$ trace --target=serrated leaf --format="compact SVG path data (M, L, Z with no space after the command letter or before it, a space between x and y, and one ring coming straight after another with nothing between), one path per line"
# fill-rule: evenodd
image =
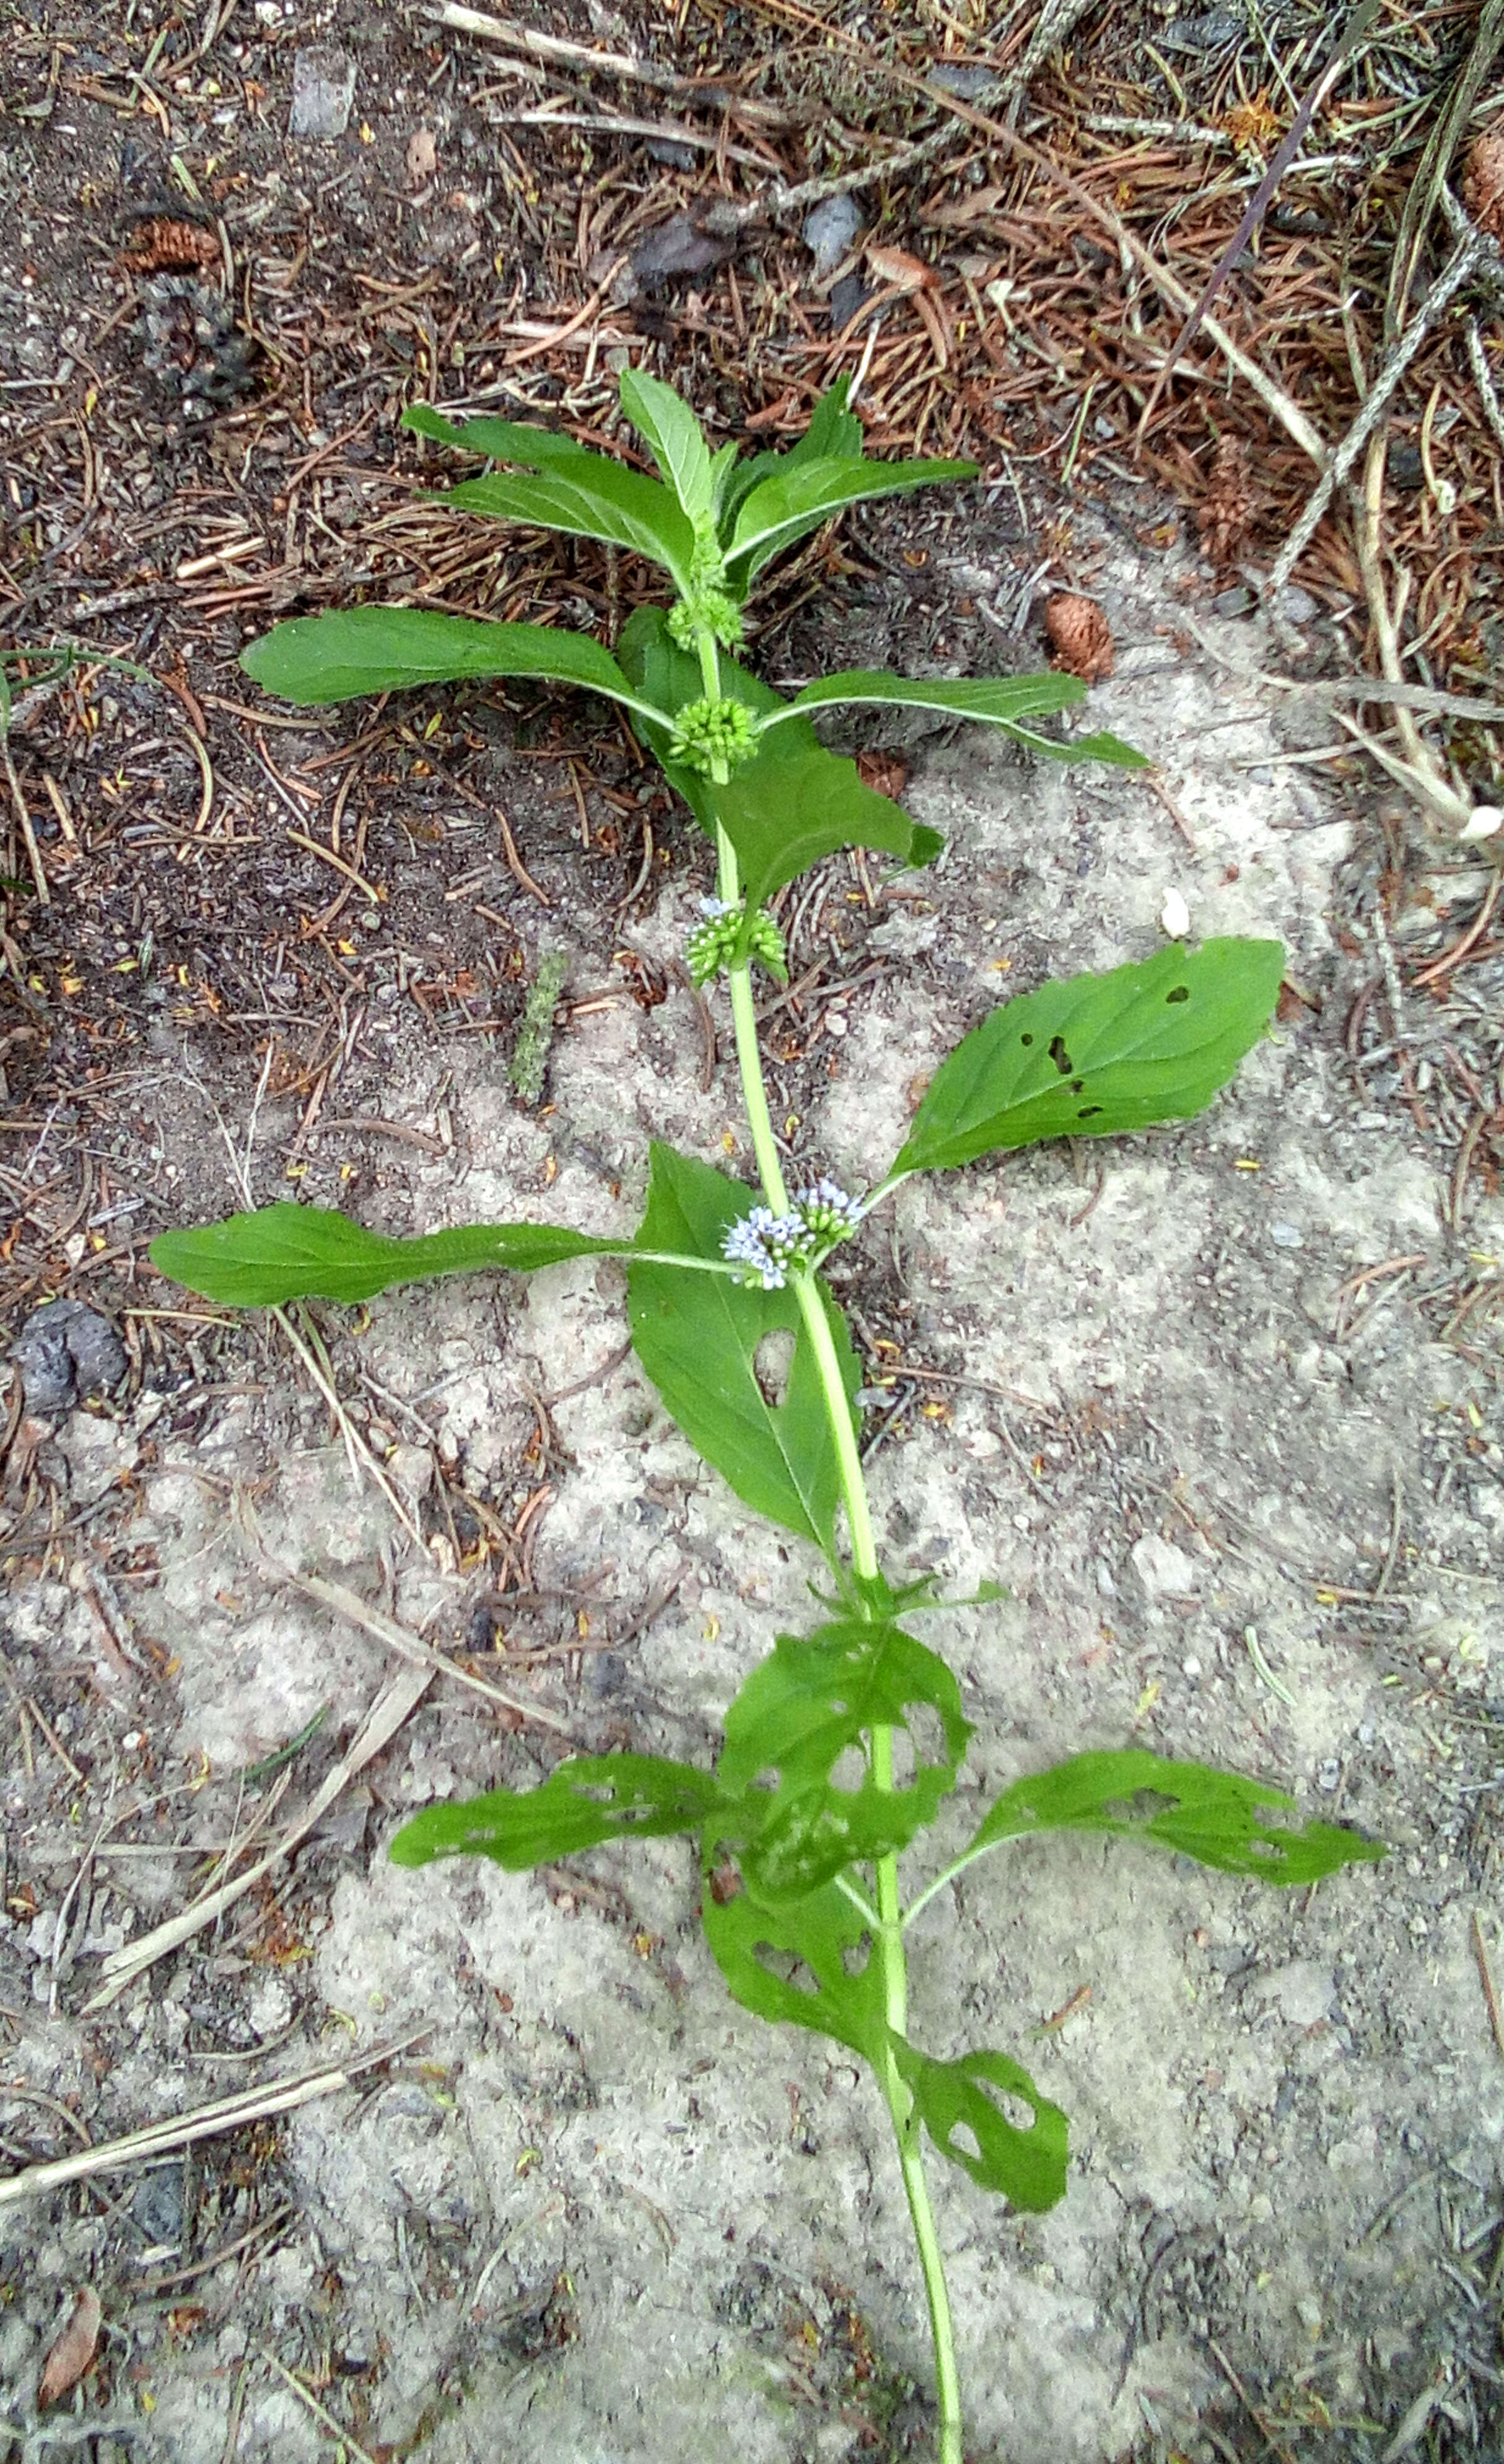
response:
M491 417L476 417L453 424L428 404L412 405L403 413L403 427L439 442L492 459L538 471L601 459L566 433Z
M667 488L644 474L601 456L589 455L558 464L540 475L494 473L461 483L434 500L444 504L511 521L593 539L627 548L666 568L681 593L687 593L695 541L693 528Z
M621 410L647 444L660 470L684 513L697 529L702 521L708 523L713 509L715 483L708 448L693 412L671 386L638 369L624 369L619 383Z
M680 1429L747 1505L830 1553L839 1487L838 1464L815 1358L792 1290L749 1290L730 1277L687 1274L680 1269L634 1263L629 1271L629 1323L638 1358ZM641 1246L719 1259L726 1231L750 1211L753 1193L706 1165L653 1144L648 1203L638 1238ZM782 1331L797 1335L783 1401L769 1402L755 1375L758 1348L769 1334ZM849 1398L855 1397L861 1375L844 1318L823 1285L819 1287Z
M434 1859L465 1854L481 1854L510 1870L521 1870L621 1837L660 1836L699 1830L715 1802L718 1790L710 1775L685 1764L657 1757L621 1753L571 1760L555 1771L544 1784L522 1793L503 1789L460 1804L439 1803L426 1809L398 1832L388 1852L399 1866L419 1866Z
M631 1241L590 1238L563 1227L516 1223L458 1227L427 1235L395 1239L374 1234L340 1212L282 1201L257 1211L236 1215L216 1224L160 1235L150 1245L152 1264L164 1275L215 1302L241 1307L279 1306L303 1298L360 1303L395 1285L442 1274L495 1268L525 1272L585 1255L620 1254L631 1248Z
M1055 713L1083 700L1087 687L1078 678L1060 671L994 679L914 680L883 671L842 671L803 687L789 707L801 712L840 705L875 703L932 709L961 717L1013 728L1028 717Z
M1195 1114L1226 1082L1269 1024L1283 970L1284 951L1278 942L1218 938L1193 952L1173 944L1142 963L1052 984L1001 1005L950 1054L930 1082L894 1172L954 1168L995 1149L1014 1149L1054 1136L1113 1134Z
M950 2061L939 2061L918 2051L901 2035L891 2035L890 2045L894 2062L913 2097L916 2112L940 2152L964 2168L980 2187L1006 2196L1014 2210L1040 2213L1056 2205L1065 2192L1068 2153L1068 2117L1037 2089L1026 2071L1009 2057L992 2050L971 2051ZM989 2089L1024 2109L1032 2119L1012 2120Z
M754 486L740 502L726 553L733 587L744 588L771 558L849 504L912 491L925 486L965 481L977 476L977 466L969 462L936 460L889 463L827 456L797 460L792 455L783 457L785 467Z
M1377 1861L1387 1853L1383 1845L1354 1831L1316 1821L1295 1830L1266 1819L1269 1811L1293 1811L1295 1799L1278 1790L1238 1774L1133 1749L1083 1754L1011 1784L984 1820L964 1854L972 1856L999 1842L1055 1829L1087 1830L1152 1842L1212 1867L1283 1885L1309 1884L1351 1862Z
M734 1867L712 1851L707 1862L702 1900L702 1918L709 1947L735 1999L761 2018L794 2024L825 2034L876 2062L888 2039L877 1959L862 1915L834 1881L783 1904L764 1904L744 1888Z
M944 845L939 835L910 819L900 805L863 786L854 763L824 749L806 716L793 715L760 739L753 759L724 789L671 761L672 729L646 722L644 732L668 779L712 840L720 819L737 852L750 910L825 854L850 844L894 853L902 864L915 866L930 862ZM643 605L634 612L618 640L620 661L633 688L659 709L674 714L705 690L697 658L673 644L663 610ZM787 709L779 694L724 654L719 664L723 691L760 716Z
M854 1863L902 1849L929 1822L951 1786L970 1733L954 1677L945 1662L894 1622L851 1618L824 1625L810 1637L778 1637L774 1652L747 1678L728 1713L717 1775L729 1797L744 1796L744 1864L760 1898L798 1896ZM853 1788L833 1783L835 1766L877 1726L905 1730L913 1749L913 1773L890 1789L878 1789L865 1768ZM920 1705L937 1713L941 1737L927 1745L909 1715ZM766 1772L774 1776L771 1790L755 1785Z
M368 605L283 622L241 651L240 665L263 689L300 705L317 705L449 680L523 676L572 684L647 713L610 652L588 636L538 626L487 622L431 610Z

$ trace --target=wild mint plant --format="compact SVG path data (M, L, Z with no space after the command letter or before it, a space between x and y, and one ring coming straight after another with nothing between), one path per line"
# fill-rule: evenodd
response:
M748 593L769 561L851 502L975 475L970 464L869 461L842 384L821 402L804 437L787 453L712 452L670 388L629 371L621 399L663 474L657 480L550 431L484 418L456 429L425 406L406 412L410 429L509 466L449 489L447 504L615 543L666 570L674 604L637 609L613 654L594 640L541 627L377 605L280 624L243 656L266 688L305 705L458 678L535 676L581 685L623 706L715 847L718 887L686 950L697 984L726 984L759 1189L655 1142L641 1224L612 1239L520 1221L383 1239L335 1211L285 1202L153 1243L158 1267L218 1303L359 1302L415 1277L497 1266L526 1272L591 1254L627 1259L630 1335L640 1363L683 1433L739 1497L825 1561L813 1631L781 1636L731 1702L714 1770L628 1751L564 1761L541 1787L427 1809L391 1843L399 1864L472 1852L516 1870L633 1837L687 1833L698 1843L705 1935L733 1996L755 2014L827 2034L869 2065L892 2121L933 2327L941 2464L962 2464L962 2419L951 2321L924 2165L924 2141L1021 2211L1049 2209L1066 2186L1067 2121L1010 2052L987 2047L934 2055L912 2042L905 2024L909 1929L958 1875L1007 1841L1051 1830L1095 1831L1163 1847L1235 1875L1297 1885L1385 1852L1354 1830L1288 1820L1293 1800L1267 1784L1140 1749L1086 1752L1008 1786L957 1854L926 1879L909 1866L955 1783L971 1732L954 1674L911 1630L914 1618L942 1605L933 1576L900 1582L883 1572L862 1476L859 1358L821 1265L909 1177L1059 1136L1108 1136L1194 1115L1226 1084L1269 1023L1283 966L1278 942L1224 938L1044 987L1000 1005L956 1046L929 1082L900 1152L871 1188L850 1192L817 1171L791 1185L769 1114L752 1009L752 961L784 979L786 953L768 901L833 850L855 844L921 866L942 844L819 741L810 714L842 702L908 703L995 726L1048 758L1142 763L1110 735L1057 739L1027 724L1083 698L1069 675L940 682L846 671L783 699L735 660ZM776 1331L795 1338L784 1392L770 1400L757 1375L758 1347Z

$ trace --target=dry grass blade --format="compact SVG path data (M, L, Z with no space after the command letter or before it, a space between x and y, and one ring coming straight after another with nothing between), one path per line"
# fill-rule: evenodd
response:
M425 2027L344 2064L327 2066L269 2086L248 2090L63 2158L32 2166L0 2182L0 2209L119 2167L169 2153L207 2138L283 2114L343 2088L362 2073L394 2057L430 2033Z
M566 1736L572 1734L568 1722L547 1708L496 1687L450 1660L341 1585L284 1566L271 1566L267 1569L426 1672L446 1676L521 1719Z
M206 1894L199 1903L104 1960L101 1986L83 2007L87 2014L110 2005L135 1977L223 1914L297 1847L357 1772L390 1742L425 1692L434 1671L425 1666L394 1676L374 1702L355 1739L317 1791L307 1809L252 1868Z
M1504 39L1504 0L1484 0L1472 46L1445 108L1434 124L1408 191L1394 250L1386 307L1386 330L1393 338L1401 329L1430 219L1437 207L1452 161Z

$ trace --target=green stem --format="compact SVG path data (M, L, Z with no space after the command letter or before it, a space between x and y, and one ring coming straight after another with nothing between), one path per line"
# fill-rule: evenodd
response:
M890 2050L878 2070L890 2115L925 2284L934 2346L939 2420L939 2464L963 2464L960 2393L948 2290L923 2162L912 2099ZM854 1572L868 1581L878 1573L878 1559L856 1430L818 1278L808 1268L790 1277L819 1379L837 1459ZM767 1101L749 968L745 961L729 969L730 994L740 1077L754 1154L767 1202L778 1215L788 1212L787 1191ZM892 1852L875 1860L877 1909L847 1883L848 1894L872 1918L887 2028L902 2037L906 2028L906 1960L896 1856ZM871 1771L876 1788L890 1793L893 1787L893 1729L879 1725L871 1730ZM718 894L729 907L738 902L740 884L736 853L724 830L717 829ZM712 637L701 632L698 645L707 695L719 698L718 656Z

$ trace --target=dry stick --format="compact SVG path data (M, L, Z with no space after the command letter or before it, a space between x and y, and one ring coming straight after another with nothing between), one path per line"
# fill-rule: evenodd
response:
M1474 275L1487 253L1483 234L1477 233L1461 242L1427 295L1415 318L1390 350L1354 423L1332 455L1264 585L1265 596L1274 597L1285 586L1326 512L1333 495L1385 416L1389 403L1428 333L1457 293Z
M1380 532L1386 448L1382 429L1370 439L1363 488L1352 495L1359 563L1384 678L1393 683L1403 681L1395 616L1391 612L1382 566ZM1343 712L1335 714L1347 732L1359 737L1374 759L1451 828L1460 831L1471 817L1471 809L1445 781L1408 707L1396 703L1389 705L1408 759L1401 761L1368 738Z
M1504 0L1484 0L1472 46L1447 103L1435 122L1406 196L1394 249L1385 305L1385 331L1391 341L1398 337L1431 216L1439 200L1445 201L1445 183L1453 158L1504 38Z
M63 2158L37 2164L0 2181L0 2209L121 2166L140 2162L265 2118L288 2112L350 2084L360 2074L394 2057L431 2032L424 2027L406 2036L341 2065L327 2067L274 2085L246 2091Z
M593 70L687 99L698 97L768 125L787 126L787 116L775 108L719 87L708 90L702 81L643 58L609 52L548 33L459 4L459 0L445 0L443 7L424 11L430 21L444 29L490 40L534 58Z
M1484 350L1477 320L1470 318L1467 328L1467 345L1470 363L1487 420L1502 451L1504 451L1504 414Z
M298 1846L352 1777L392 1740L426 1690L434 1671L427 1668L403 1672L391 1679L375 1701L351 1746L318 1789L307 1809L252 1868L207 1894L185 1911L103 1960L100 1985L82 2009L85 2016L112 2004L136 1976L215 1920L257 1883Z
M1315 115L1379 11L1381 0L1361 0L1342 30L1331 58L1300 106L1249 204L1233 236L1216 263L1190 314L1157 374L1138 425L1137 440L1142 443L1165 385L1205 318L1205 313L1263 218L1282 178L1297 154Z
M567 1721L545 1707L513 1695L472 1674L344 1587L267 1559L262 1570L304 1592L306 1595L347 1620L429 1675L442 1674L514 1715L567 1737L573 1733Z

